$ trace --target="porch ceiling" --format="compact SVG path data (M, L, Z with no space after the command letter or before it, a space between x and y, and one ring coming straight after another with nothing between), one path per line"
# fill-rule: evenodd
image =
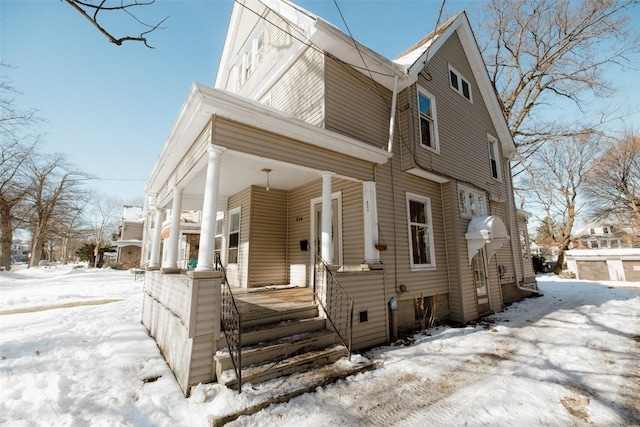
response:
M247 155L231 151L225 151L221 158L219 194L219 199L225 199L252 185L267 187L267 173L262 170L266 168L271 169L269 173L269 189L290 190L304 184L320 178L319 171L307 168L300 167L275 160ZM206 178L207 164L203 161L196 166L197 170L189 179L179 183L183 189L183 210L198 210L202 207ZM170 207L170 200L166 200L164 207Z

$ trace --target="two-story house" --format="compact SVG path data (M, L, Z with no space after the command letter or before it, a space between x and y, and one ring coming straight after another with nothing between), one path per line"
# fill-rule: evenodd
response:
M388 59L359 43L325 20L285 0L240 0L234 5L214 88L194 83L144 187L154 201L145 235L148 246L143 322L156 340L186 394L190 385L222 378L218 350L226 346L237 364L252 332L237 337L251 313L243 313L238 298L256 314L262 303L246 299L260 295L260 301L281 299L286 292L308 292L326 329L337 333L343 346L351 351L389 342L399 331L413 329L422 314L418 307L429 307L439 320L464 324L537 291L526 239L525 214L515 209L509 163L516 150L465 13L460 13L394 59ZM197 233L187 230L198 255L192 270L181 246L186 232L179 212L200 211Z
M119 268L127 269L140 267L142 252L141 253L144 227L144 217L143 208L139 206L131 206L123 205L118 231L115 236L113 243L117 250L116 257L116 265Z

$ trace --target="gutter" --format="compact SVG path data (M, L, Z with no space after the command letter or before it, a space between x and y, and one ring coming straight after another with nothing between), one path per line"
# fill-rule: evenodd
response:
M517 216L514 211L515 205L511 172L511 168L509 163L507 163L509 176L507 181L508 189L509 216L513 219L510 223L510 231L512 236L519 236L519 233L513 233L513 226L514 220L517 226ZM539 289L531 289L522 287L517 276L516 251L514 245L515 238L511 238L510 243L512 255L512 266L514 273L514 283L519 290L535 293L539 295L545 295Z
M395 127L395 120L397 99L398 87L398 79L397 74L394 78L394 82L392 98L390 120L389 133L388 148L388 152L392 154L393 147L393 143Z

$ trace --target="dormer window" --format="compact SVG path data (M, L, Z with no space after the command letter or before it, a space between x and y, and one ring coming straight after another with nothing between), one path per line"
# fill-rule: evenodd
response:
M471 102L472 100L471 87L469 81L462 77L461 73L460 73L449 65L449 71L450 87L460 94L462 96Z

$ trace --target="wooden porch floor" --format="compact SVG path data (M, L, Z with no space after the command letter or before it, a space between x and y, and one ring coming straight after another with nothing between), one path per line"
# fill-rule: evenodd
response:
M306 308L314 304L313 288L305 287L292 287L290 288L282 288L272 289L268 288L246 289L232 289L233 295L241 315L245 318L257 318L271 316L277 313Z

